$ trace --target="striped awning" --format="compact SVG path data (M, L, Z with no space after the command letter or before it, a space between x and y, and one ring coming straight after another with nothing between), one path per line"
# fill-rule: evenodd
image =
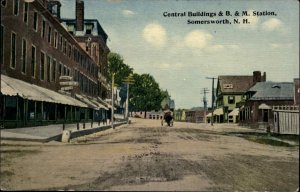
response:
M84 107L88 107L87 105L78 100L67 95L61 94L57 92L32 84L1 74L1 92L3 95L10 96L18 96L25 99L36 101L40 101L54 103L64 104L73 106Z

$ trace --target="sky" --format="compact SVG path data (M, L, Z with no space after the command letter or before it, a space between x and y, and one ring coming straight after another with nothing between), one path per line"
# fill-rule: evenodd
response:
M251 1L241 0L85 0L85 19L97 19L108 35L108 40L107 44L111 52L116 52L124 58L124 62L134 69L134 72L139 74L148 73L152 75L159 84L161 89L168 91L175 103L175 107L188 109L197 106L203 106L203 89L207 87L209 91L207 98L209 107L211 103L212 80L205 77L217 77L221 75L252 75L254 71L267 72L267 81L284 82L290 82L299 77L299 2L295 0L255 0ZM61 0L61 17L66 18L75 18L75 0ZM261 13L267 11L272 15L254 15L255 11ZM188 24L188 20L193 21L202 21L202 24ZM188 12L198 13L198 16L188 16ZM219 21L218 24L208 24L204 22ZM179 13L186 13L182 16L173 16ZM243 25L243 19L247 19L248 23ZM247 15L242 15L242 11L247 11ZM230 11L230 15L225 15L226 11ZM233 23L236 18L240 23ZM226 24L225 19L232 23ZM216 87L216 80L213 86ZM223 15L219 15L221 11ZM212 16L204 16L207 14Z

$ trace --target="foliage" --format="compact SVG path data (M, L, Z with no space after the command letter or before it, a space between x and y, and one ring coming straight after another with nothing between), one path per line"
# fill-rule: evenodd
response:
M108 64L109 62L108 69L108 78L110 83L113 72L115 74L115 78L114 80L116 85L120 87L123 83L123 80L127 77L132 73L133 73L133 69L126 64L125 64L123 59L119 54L111 52L108 56Z
M130 106L131 104L134 110L142 111L159 110L161 107L161 102L163 98L164 95L160 89L158 84L153 77L149 74L144 74L140 75L136 74L133 74L133 78L135 82L134 84L130 86Z
M127 85L123 82L130 77L131 77L134 83L130 85L129 96L130 100L129 103L131 106L130 108L134 110L144 111L155 110L161 110L161 103L164 98L169 97L168 92L160 90L159 85L155 80L150 74L144 74L140 75L135 73L133 75L133 69L128 65L124 63L122 56L116 53L111 52L108 56L108 79L111 84L112 76L114 73L114 78L115 86L120 88L121 105L126 101L127 93Z
M108 79L111 85L112 75L114 72L114 81L115 86L120 87L120 93L119 95L121 99L121 104L122 104L126 101L127 93L126 95L127 87L123 82L126 77L133 73L133 69L126 64L125 64L123 59L119 54L111 52L108 56L108 64L109 62L108 69Z

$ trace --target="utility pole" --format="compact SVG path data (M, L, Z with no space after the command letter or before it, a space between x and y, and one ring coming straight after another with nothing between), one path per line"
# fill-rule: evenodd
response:
M206 97L206 93L210 93L209 92L207 88L203 88L203 89L200 94L204 94L203 99L204 108L206 111L207 107L207 102Z
M212 113L211 120L211 126L213 126L213 122L214 118L213 116L214 106L214 80L218 78L210 77L206 77L206 79L212 79L212 111L211 115Z
M205 120L204 121L206 124L206 118L207 110L207 106L206 93L210 93L209 92L207 88L203 88L203 89L200 94L204 94L203 98L204 110L205 114L204 115Z
M129 85L134 83L134 81L132 75L133 74L128 74L130 75L123 80L123 81L126 85L127 83L127 90L126 105L125 114L125 118L127 122L128 125L129 123L129 110L128 112L129 104Z
M115 73L112 73L112 80L111 91L112 97L111 102L112 100L112 104L111 107L112 105L111 114L111 122L112 124L111 125L114 130L114 79Z

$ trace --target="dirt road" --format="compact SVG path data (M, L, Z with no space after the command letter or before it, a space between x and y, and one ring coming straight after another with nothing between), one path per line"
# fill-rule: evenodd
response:
M124 125L113 130L108 130L92 135L74 139L70 143L66 144L55 142L44 143L1 141L1 189L14 190L99 190L154 191L172 191L176 190L185 191L295 191L299 186L299 145L293 146L276 146L258 143L238 136L245 132L254 131L229 124L216 125L212 126L203 124L179 123L175 122L174 127L161 127L159 120L151 120L133 119L131 125Z

